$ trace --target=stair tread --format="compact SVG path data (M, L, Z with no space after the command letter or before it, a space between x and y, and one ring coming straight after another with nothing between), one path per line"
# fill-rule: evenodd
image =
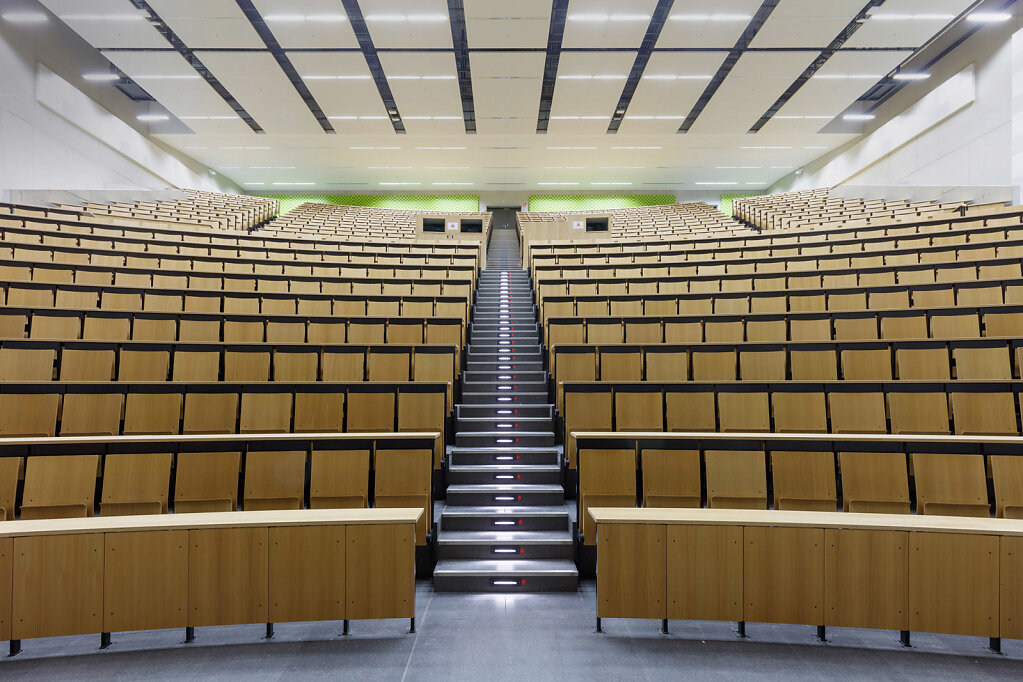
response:
M564 492L563 486L558 484L452 484L447 487L447 492L534 492L538 493L543 492Z
M493 544L498 543L521 544L554 544L573 543L571 532L567 531L447 531L438 537L438 544Z
M550 517L561 516L568 518L569 514L566 505L556 506L506 506L502 507L488 506L453 506L449 505L444 508L441 516L464 517L491 516L546 516Z
M554 575L577 576L578 572L575 563L569 560L453 560L449 559L439 561L434 570L434 575L516 575L520 576L539 575Z

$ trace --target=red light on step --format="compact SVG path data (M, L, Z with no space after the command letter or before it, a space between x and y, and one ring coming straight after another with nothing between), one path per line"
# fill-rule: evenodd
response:
M524 521L520 520L518 521L518 525L522 525Z
M524 548L520 548L520 553L524 553Z
M522 585L525 585L527 581L525 580L527 579L522 579L521 582Z
M516 437L515 442L519 442L519 439L517 438Z
M520 501L522 500L522 496L520 494L518 497L517 495L517 500Z

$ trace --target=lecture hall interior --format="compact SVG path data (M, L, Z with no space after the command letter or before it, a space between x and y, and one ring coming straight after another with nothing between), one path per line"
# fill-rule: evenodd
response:
M0 679L37 680L376 680L1023 679L1023 4L1013 0L0 0Z

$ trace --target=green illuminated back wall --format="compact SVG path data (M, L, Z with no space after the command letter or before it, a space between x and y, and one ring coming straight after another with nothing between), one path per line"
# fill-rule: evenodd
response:
M529 200L529 211L547 212L558 211L608 210L612 209L676 204L676 198L674 194L655 195L647 194L617 194L615 195L530 195Z
M475 195L335 195L257 194L261 196L278 199L280 203L280 215L287 214L302 204L307 202L334 205L345 205L423 211L454 212L479 212L479 197Z

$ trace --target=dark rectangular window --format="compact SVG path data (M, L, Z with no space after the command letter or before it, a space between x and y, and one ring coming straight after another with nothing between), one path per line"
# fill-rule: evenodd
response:
M442 218L423 218L423 232L434 232L445 233L445 220Z
M466 233L482 233L483 229L483 219L463 219L461 222L461 232Z
M608 218L586 218L586 231L589 232L608 231L609 227L609 222Z

